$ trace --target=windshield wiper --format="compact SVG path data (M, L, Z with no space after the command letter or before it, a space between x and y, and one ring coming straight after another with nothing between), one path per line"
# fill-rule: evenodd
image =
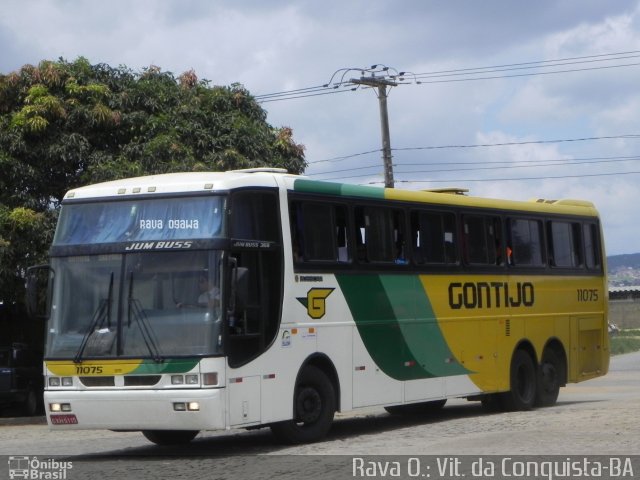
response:
M114 273L111 272L107 298L100 301L89 326L83 337L80 347L74 358L74 363L80 363L82 360L82 356L87 345L89 339L93 332L99 327L101 328L104 324L106 319L107 327L110 331L111 323L114 279Z
M141 302L133 297L133 270L130 275L128 302L128 325L130 328L132 316L140 330L144 342L153 360L157 362L161 362L164 360L160 353L156 336L141 305Z

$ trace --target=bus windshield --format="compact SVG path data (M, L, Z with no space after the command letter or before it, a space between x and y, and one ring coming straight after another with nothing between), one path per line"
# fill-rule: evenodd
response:
M166 252L141 252L121 254L102 254L51 258L51 265L54 272L53 290L46 351L47 358L71 359L77 361L93 358L134 357L160 360L167 356L214 355L221 353L222 346L220 296L222 251L197 251L181 250Z

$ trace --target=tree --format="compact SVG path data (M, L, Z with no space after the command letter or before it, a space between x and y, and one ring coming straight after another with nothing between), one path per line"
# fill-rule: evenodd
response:
M0 77L0 240L0 259L3 263L0 278L0 300L18 300L21 279L25 266L44 260L47 246L51 239L57 209L65 192L80 185L132 176L180 171L211 170L215 171L266 166L286 168L290 173L302 173L306 165L303 145L295 144L290 127L276 128L266 122L266 113L242 85L212 86L191 71L176 76L153 65L137 73L124 66L94 65L82 57L72 61L42 61L38 66L26 65L19 70Z

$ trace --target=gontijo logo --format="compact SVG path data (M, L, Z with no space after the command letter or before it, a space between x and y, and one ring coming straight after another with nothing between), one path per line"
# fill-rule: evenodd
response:
M307 308L308 315L313 319L320 319L326 314L326 298L333 292L334 288L311 288L308 292L306 297L298 297L297 299L301 304Z

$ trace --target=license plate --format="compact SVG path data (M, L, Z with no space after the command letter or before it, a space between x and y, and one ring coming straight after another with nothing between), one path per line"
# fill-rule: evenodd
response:
M52 425L63 425L78 424L77 418L75 414L62 414L60 415L51 415L50 418Z

